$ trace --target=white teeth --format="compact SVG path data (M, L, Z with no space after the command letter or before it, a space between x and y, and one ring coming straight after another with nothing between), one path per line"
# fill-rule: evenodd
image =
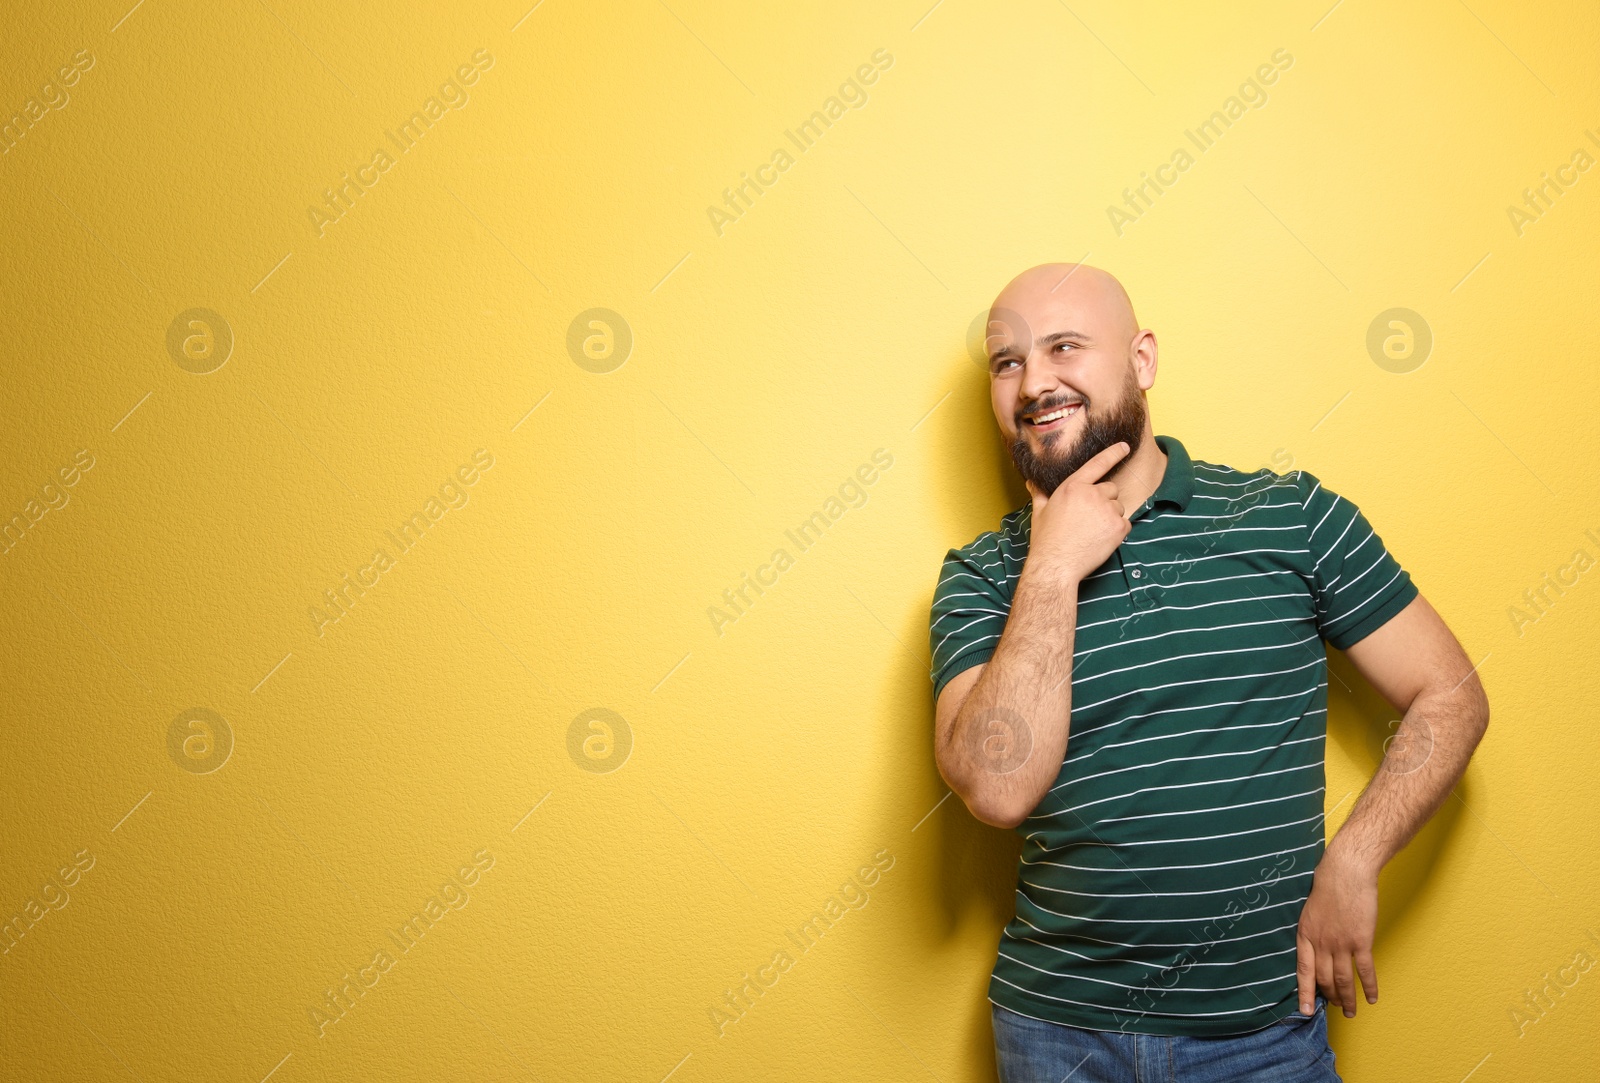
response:
M1081 408L1081 404L1074 403L1062 409L1034 418L1032 423L1036 425L1043 425L1068 416L1076 412Z

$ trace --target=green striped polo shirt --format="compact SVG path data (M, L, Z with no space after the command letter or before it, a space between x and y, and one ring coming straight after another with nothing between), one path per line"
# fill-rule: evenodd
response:
M1191 459L1178 439L1157 436L1168 460L1161 484L1134 516L1126 540L1079 588L1068 746L1058 777L1017 831L1023 837L1014 918L1002 931L988 999L1036 1019L1100 1030L1202 1036L1248 1032L1297 1011L1296 926L1323 848L1327 682L1324 641L1343 650L1388 621L1419 591L1356 507L1306 472L1249 472ZM930 614L934 699L955 674L990 659L1002 634L1029 543L1032 502L1003 517L1001 527L946 555Z

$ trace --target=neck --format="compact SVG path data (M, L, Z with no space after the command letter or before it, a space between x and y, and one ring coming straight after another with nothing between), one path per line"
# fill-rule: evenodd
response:
M1114 480L1118 487L1118 500L1126 514L1143 504L1159 486L1164 476L1168 457L1155 442L1153 431L1147 426L1140 444L1118 466L1109 480Z

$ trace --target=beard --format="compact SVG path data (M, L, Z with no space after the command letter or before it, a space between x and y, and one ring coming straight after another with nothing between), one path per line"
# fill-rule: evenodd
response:
M1060 440L1059 432L1045 437L1045 454L1036 456L1023 431L1026 422L1019 422L1017 438L1011 444L1011 454L1018 473L1047 496L1091 458L1118 442L1127 442L1130 452L1109 470L1102 480L1112 477L1139 447L1146 427L1147 409L1131 365L1121 396L1116 402L1098 406L1085 398L1081 413L1085 421L1084 429L1074 444L1052 455L1053 442ZM1037 403L1038 412L1046 412L1069 401L1064 397Z

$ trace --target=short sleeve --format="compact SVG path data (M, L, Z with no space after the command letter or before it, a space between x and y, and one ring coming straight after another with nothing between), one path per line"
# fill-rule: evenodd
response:
M1010 596L994 579L1005 574L996 549L996 541L990 536L987 560L983 554L984 538L963 550L952 549L946 555L935 592L931 616L931 643L933 692L935 703L946 684L958 673L989 660L997 647L1009 614Z
M1367 636L1405 608L1420 593L1407 572L1399 565L1356 505L1326 488L1316 476L1302 470L1299 481L1313 567L1311 577L1319 630L1326 642L1343 651Z

